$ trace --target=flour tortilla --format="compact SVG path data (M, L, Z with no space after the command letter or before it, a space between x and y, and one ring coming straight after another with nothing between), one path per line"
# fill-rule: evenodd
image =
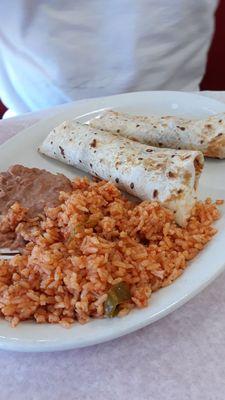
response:
M216 158L225 158L225 113L214 115L202 120L187 119L170 116L159 117L155 116L146 117L142 116L136 116L110 110L108 110L99 117L90 121L90 126L112 132L117 134L152 146L179 149L197 150L202 151L205 156Z
M87 172L93 175L114 183L120 188L125 190L129 193L143 200L152 200L161 202L168 208L174 212L177 223L184 226L190 215L197 198L196 191L200 174L203 166L204 160L202 153L195 151L179 151L167 149L160 149L152 147L115 135L101 131L79 123L70 121L62 123L51 132L42 144L39 150L41 153Z

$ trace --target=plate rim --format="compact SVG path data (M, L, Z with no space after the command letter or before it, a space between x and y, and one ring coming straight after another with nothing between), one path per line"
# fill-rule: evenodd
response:
M211 278L201 284L188 295L184 295L180 300L167 308L165 308L154 316L150 316L141 322L134 323L132 327L128 326L123 329L118 333L117 331L107 335L105 338L100 337L97 339L90 339L76 345L72 336L70 341L64 342L58 342L46 341L41 344L39 342L26 339L24 340L10 340L1 336L1 328L0 331L0 349L28 352L35 352L58 351L67 350L77 348L87 347L93 345L106 342L136 331L168 315L183 305L194 297L209 285L222 273L225 268L225 257L224 262L220 266L215 274L211 276ZM19 139L20 135L22 137L31 131L37 128L41 125L45 124L51 120L54 121L56 117L61 118L66 112L70 113L74 109L80 106L80 105L85 107L100 100L103 102L120 97L127 97L141 95L141 94L148 95L161 95L165 92L170 95L179 96L197 97L205 100L207 99L216 106L222 105L225 112L225 104L209 97L187 92L167 91L144 91L140 92L133 92L116 95L90 99L86 99L64 105L65 109L60 111L58 107L55 114L45 118L42 120L37 122L22 130L18 133L4 142L0 147L0 152Z

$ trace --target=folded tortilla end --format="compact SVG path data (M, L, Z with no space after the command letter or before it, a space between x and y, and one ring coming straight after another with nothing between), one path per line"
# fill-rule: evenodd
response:
M219 133L217 136L210 141L208 146L206 150L205 151L205 155L209 157L223 159L225 158L225 134L223 133Z

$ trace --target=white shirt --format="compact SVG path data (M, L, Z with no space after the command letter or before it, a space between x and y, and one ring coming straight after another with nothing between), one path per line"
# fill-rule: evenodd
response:
M5 104L17 113L32 111L78 99L116 94L117 93L141 90L196 90L204 73L206 58L214 27L213 15L218 0L47 0L8 0L0 2L0 96Z

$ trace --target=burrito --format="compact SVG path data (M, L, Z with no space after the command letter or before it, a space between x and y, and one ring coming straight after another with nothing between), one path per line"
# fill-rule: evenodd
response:
M90 126L112 132L128 138L134 140L153 146L177 149L195 150L202 151L205 156L216 158L225 158L225 113L211 116L205 119L199 120L180 118L173 116L145 116L137 116L108 110L98 117L90 121Z
M196 193L199 177L203 167L204 158L201 152L193 151L179 151L168 149L162 149L151 147L141 143L130 140L121 136L115 135L80 124L79 122L70 121L63 123L51 131L38 150L48 156L80 169L102 179L115 183L118 187L143 200L159 201L166 207L174 212L177 223L183 226L190 215L197 198Z

